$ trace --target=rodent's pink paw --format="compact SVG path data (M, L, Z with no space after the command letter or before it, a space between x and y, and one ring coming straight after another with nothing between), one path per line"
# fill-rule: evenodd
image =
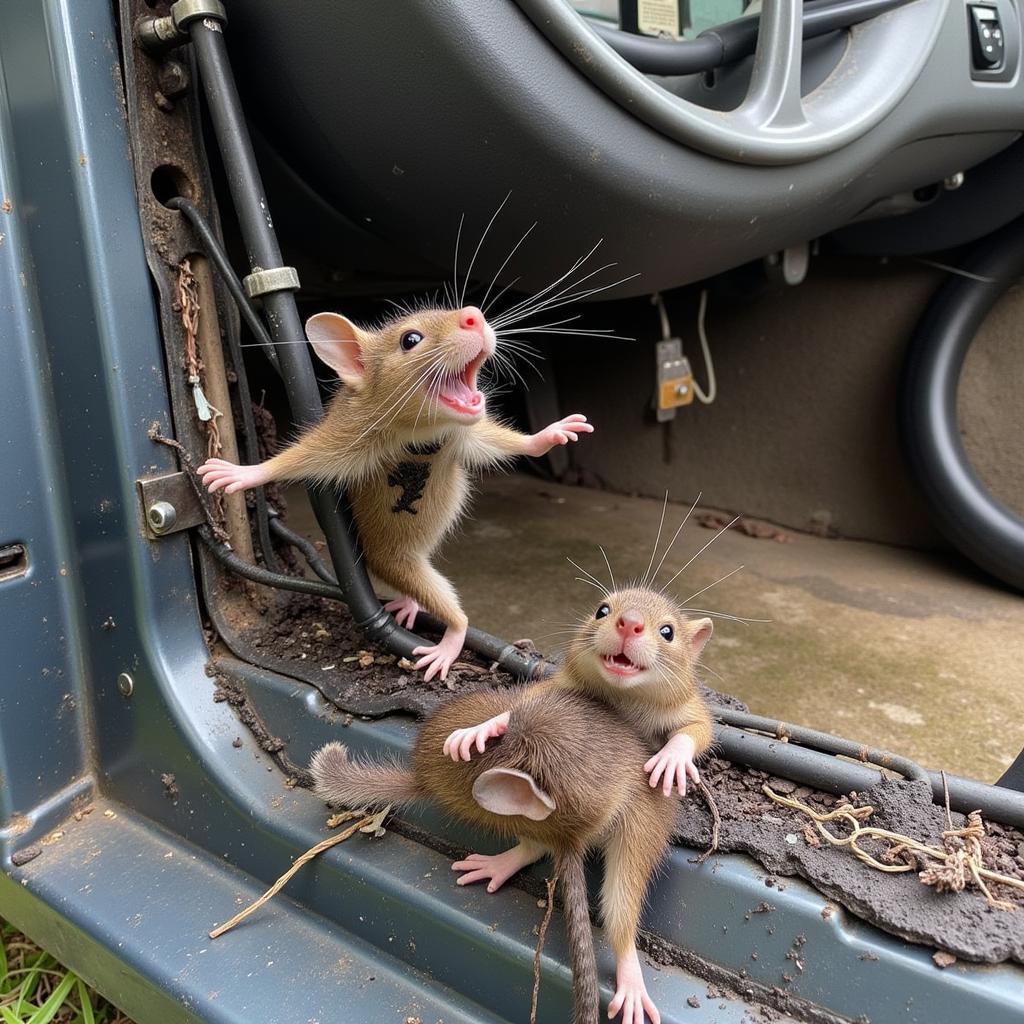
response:
M466 745L466 750L463 754L463 747L467 740L471 741L474 737L476 727L459 729L453 731L446 740L443 749L443 754L450 757L455 762L471 759L471 742Z
M622 1024L644 1024L645 1013L651 1024L660 1024L660 1014L647 992L639 962L634 956L619 964L616 973L616 991L609 1005L608 1018L613 1018L622 1012Z
M564 445L578 440L581 433L592 433L594 429L583 414L573 414L551 424L531 437L531 454L538 455L545 454L557 445Z
M219 459L210 459L197 471L204 485L211 494L222 489L228 494L262 485L269 479L262 465L248 466L241 466Z
M530 862L528 858L521 856L521 847L514 847L501 854L495 855L469 854L466 859L452 863L452 870L464 872L457 880L458 885L467 885L486 879L488 880L487 890L490 894L496 891L513 875Z
M479 754L485 752L487 740L502 736L507 730L510 713L506 712L478 725L453 731L446 740L442 751L454 761L462 760L467 761L471 760L474 746Z
M414 628L416 618L421 607L412 597L402 596L383 605L386 611L394 613L395 620L398 625L410 630Z
M446 680L449 669L461 652L465 638L465 629L459 630L449 626L438 645L416 647L413 651L414 656L421 656L414 666L416 670L425 669L424 680L429 681L437 676L442 680Z

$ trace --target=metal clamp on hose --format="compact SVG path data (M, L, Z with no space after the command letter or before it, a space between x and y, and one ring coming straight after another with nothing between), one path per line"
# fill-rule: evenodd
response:
M264 269L258 268L244 278L243 282L247 295L252 299L269 293L283 291L296 291L301 287L296 268L288 266L281 266L276 268Z
M177 0L172 5L167 16L142 18L137 22L136 31L139 42L143 48L151 52L158 52L182 44L188 40L187 26L192 22L200 19L209 20L218 24L226 24L227 20L226 10L221 0Z

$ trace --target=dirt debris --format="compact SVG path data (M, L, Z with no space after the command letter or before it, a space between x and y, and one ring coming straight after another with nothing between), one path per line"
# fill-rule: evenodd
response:
M707 529L723 530L727 528L734 530L754 539L768 539L780 543L791 543L793 539L788 533L771 523L764 521L741 516L733 522L733 517L725 513L711 511L697 512L693 520L699 525Z
M914 872L883 874L856 860L846 850L806 841L806 816L775 803L760 791L770 775L714 758L702 764L702 777L715 795L722 820L720 846L723 852L747 852L774 875L798 875L810 881L829 901L901 938L947 950L961 959L994 963L1009 959L1024 963L1024 913L990 912L983 895L975 891L939 893L921 883ZM852 807L875 806L872 823L935 844L948 827L944 810L933 803L929 784L889 778L867 792L837 796L797 785L792 795L823 814L844 803ZM984 867L1024 880L1024 856L1019 848L1024 835L1009 826L987 820L981 843ZM701 849L709 833L710 819L698 800L683 802L676 841ZM1009 887L992 886L994 894L1024 908L1024 893ZM954 827L961 827L966 818L954 813ZM788 843L785 836L797 833L798 843ZM880 855L884 851L880 842L873 851ZM773 879L776 889L785 884Z
M176 781L176 777L174 773L163 773L160 777L164 792L166 797L174 803L176 803L179 797L179 790Z
M12 864L16 867L21 867L31 862L43 853L43 847L38 844L33 844L13 853L11 857Z
M428 682L414 669L414 662L374 648L355 624L345 607L337 602L311 596L291 594L271 597L267 611L243 625L236 638L225 638L238 654L261 666L299 678L316 687L329 701L351 713L376 716L396 711L425 714L433 710L443 698L487 686L512 684L516 679L467 650L452 667L445 682L436 678Z

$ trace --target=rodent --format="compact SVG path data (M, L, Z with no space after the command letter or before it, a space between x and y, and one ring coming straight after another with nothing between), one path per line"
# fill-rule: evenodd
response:
M529 436L499 423L488 414L485 394L478 387L478 371L497 349L496 334L476 306L455 309L428 308L396 315L377 328L360 327L338 313L319 313L306 323L307 336L320 359L336 371L344 385L331 401L323 419L282 452L257 466L240 466L212 458L197 470L208 490L232 493L280 479L347 487L368 567L373 575L397 594L385 607L402 626L413 629L420 606L435 614L447 627L439 644L414 649L427 680L438 674L443 680L462 648L468 622L453 586L431 564L432 553L458 520L469 494L468 470L496 465L521 454L537 457L594 429L583 414L570 415Z
M666 797L676 788L681 796L686 794L687 777L696 783L701 780L695 760L710 749L714 740L713 718L694 671L702 651L714 631L711 618L688 619L675 602L653 587L634 586L604 594L595 611L573 633L563 662L550 677L532 685L535 690L568 690L593 695L607 702L633 724L648 745L649 756L643 764L651 787L660 785ZM508 721L504 712L477 725L454 731L444 742L443 751L454 759L466 759L472 750L482 751L489 739L502 735Z
M525 688L476 692L448 701L423 724L415 745L411 767L392 761L351 759L342 743L329 743L314 754L310 767L316 793L328 803L349 807L401 805L422 799L432 800L463 821L518 840L515 847L497 856L472 855L452 866L463 873L458 884L490 878L489 891L495 891L510 875L549 852L553 855L565 912L572 968L576 1024L598 1024L599 991L583 866L583 855L592 848L603 848L605 871L601 895L602 918L617 959L616 993L609 1008L609 1017L622 1008L624 1021L642 1020L644 1011L655 1024L661 1019L645 988L635 941L639 918L651 878L664 857L675 822L676 806L648 786L641 764L647 750L637 731L605 702L577 690ZM442 742L459 723L493 717L504 708L509 717L502 739L463 763L442 755Z

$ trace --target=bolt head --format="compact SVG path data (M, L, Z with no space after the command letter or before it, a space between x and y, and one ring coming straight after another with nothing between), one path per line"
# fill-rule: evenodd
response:
M164 501L156 501L147 509L147 520L152 531L159 535L169 532L173 527L176 521L176 509L171 503Z
M132 696L134 689L134 682L132 677L127 673L120 673L117 679L117 686L119 691L124 697L128 697Z
M170 100L180 97L189 89L190 79L188 68L178 60L166 60L158 73L158 83L161 93Z

